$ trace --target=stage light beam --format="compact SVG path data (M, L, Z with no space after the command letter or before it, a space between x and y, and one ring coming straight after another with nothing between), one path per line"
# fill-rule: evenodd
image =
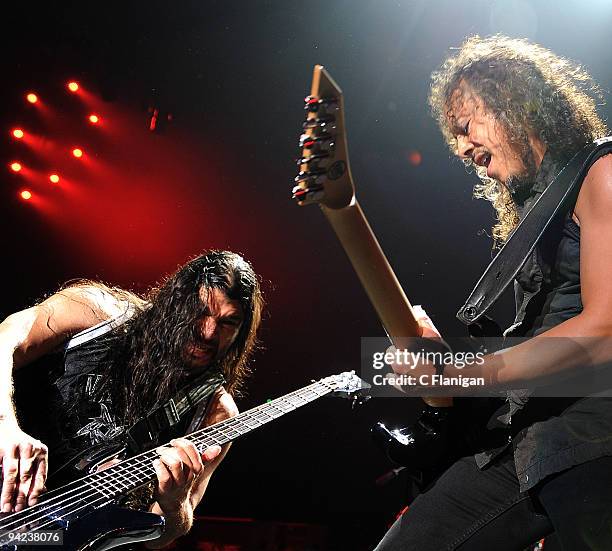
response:
M22 130L18 128L12 131L12 135L17 139L19 139L23 138L24 134L23 130Z
M59 175L58 175L54 173L49 176L49 179L51 182L56 184L57 183L61 180L60 179Z
M38 102L38 98L36 94L32 93L29 93L26 95L26 99L29 103L34 104Z
M32 194L31 192L27 190L23 190L20 194L21 198L25 200L30 200L32 196Z
M72 151L72 155L76 158L80 158L83 156L83 152L82 149L78 148L74 148Z
M17 172L21 171L22 167L22 165L21 164L17 162L12 162L14 163L11 163L10 167L12 171Z
M68 82L67 86L69 90L70 91L74 93L78 91L79 89L79 84L75 81L72 81Z

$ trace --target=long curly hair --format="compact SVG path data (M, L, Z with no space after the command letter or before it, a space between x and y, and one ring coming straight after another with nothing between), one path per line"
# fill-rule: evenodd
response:
M104 381L97 391L100 396L111 396L122 422L131 423L150 410L153 405L168 400L189 377L190 371L184 364L185 349L201 338L199 320L208 314L207 307L200 298L200 290L220 289L229 299L238 301L243 311L243 322L235 339L218 365L226 380L225 388L230 394L237 395L249 370L249 361L257 345L257 331L261 321L263 302L259 281L251 265L238 254L228 251L211 250L191 260L143 296L98 282L82 280L69 286L89 287L93 286L135 309L135 313L124 323L110 333L102 343Z
M554 158L568 159L583 146L607 133L606 126L597 114L596 101L602 99L601 91L585 70L567 59L558 56L541 46L524 40L497 35L485 38L473 35L463 43L456 54L448 58L437 72L433 72L429 100L433 113L452 152L457 154L457 140L451 127L452 110L451 97L463 81L483 100L485 106L505 131L511 147L525 162L532 158L529 135L540 139ZM474 186L474 197L488 199L493 205L497 214L497 224L492 228L495 245L503 244L518 222L517 209L506 183L486 177L486 168L476 166L470 159L464 164L475 168L481 182Z

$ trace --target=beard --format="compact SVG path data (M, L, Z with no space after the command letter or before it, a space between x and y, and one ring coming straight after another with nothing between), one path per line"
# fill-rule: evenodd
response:
M518 206L522 206L526 200L530 198L533 193L533 188L538 171L533 153L530 147L528 150L522 152L522 157L524 169L520 174L510 176L504 183L506 187L510 192L514 201Z

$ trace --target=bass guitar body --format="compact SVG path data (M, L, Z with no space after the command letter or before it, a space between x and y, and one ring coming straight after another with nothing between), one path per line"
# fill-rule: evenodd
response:
M119 505L127 495L157 479L153 462L159 455L156 448L125 459L120 459L123 447L121 442L88 449L57 473L65 476L73 470L86 475L44 494L37 504L19 511L0 515L0 551L44 548L65 551L104 550L158 538L163 532L165 521L163 517L152 513L124 508ZM369 387L351 371L324 378L309 385L220 422L186 435L194 444L200 453L212 445L222 446L296 409L304 406L324 396L342 396L356 401ZM109 465L108 460L115 460Z
M46 525L43 532L30 532L22 530L19 534L15 534L15 544L10 543L0 547L4 551L19 551L27 549L38 550L42 547L40 542L35 545L28 545L31 541L46 541L43 548L52 551L101 551L133 543L156 539L163 533L164 525L164 518L152 513L128 509L110 504L97 509L87 510L78 518L68 521L62 520L62 511L56 511L47 517ZM53 539L40 539L49 537L46 531L61 531L62 543L57 545L53 545ZM33 540L34 536L39 539Z

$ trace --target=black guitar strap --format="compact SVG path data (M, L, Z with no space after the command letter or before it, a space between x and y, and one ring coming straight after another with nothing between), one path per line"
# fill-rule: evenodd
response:
M612 149L612 137L605 137L587 145L574 156L552 181L534 203L498 253L491 262L479 280L466 301L457 314L458 319L468 325L478 321L495 302L515 277L530 255L551 221L582 180L596 154L605 148Z
M225 381L223 375L217 370L212 370L201 375L186 389L182 390L175 396L163 404L154 406L149 413L134 424L126 431L127 443L133 453L138 453L159 444L160 435L166 433L195 411L198 405L209 398Z

